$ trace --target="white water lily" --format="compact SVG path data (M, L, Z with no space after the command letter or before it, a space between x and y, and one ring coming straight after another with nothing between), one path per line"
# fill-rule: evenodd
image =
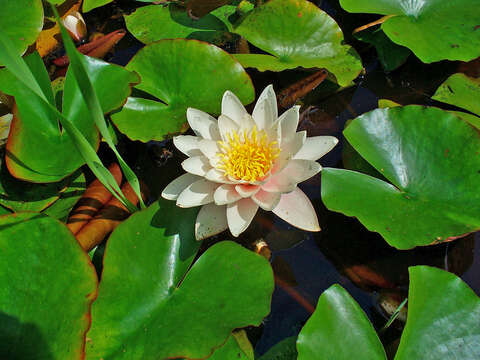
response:
M162 196L166 199L175 200L179 207L187 207L202 206L196 219L195 230L196 239L200 240L219 233L229 228L233 235L237 236L247 229L259 207L272 212L295 227L309 231L320 231L316 213L308 197L298 188L297 184L314 176L322 169L317 160L332 149L339 142L335 137L327 136L306 137L306 131L296 132L299 120L299 106L294 106L278 117L277 100L271 84L261 94L254 108L252 115L248 114L241 102L232 92L228 91L223 95L221 114L217 120L208 114L193 108L187 109L187 121L197 136L186 135L174 137L174 145L190 158L182 162L182 167L187 173L175 179L164 189Z

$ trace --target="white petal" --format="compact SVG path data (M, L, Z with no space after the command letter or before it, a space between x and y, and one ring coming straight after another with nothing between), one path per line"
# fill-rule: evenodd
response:
M235 131L236 132L238 131L239 127L232 119L227 116L223 115L220 115L218 121L218 127L220 132L221 138L225 141L229 141L227 136L230 132L230 134Z
M299 119L299 112L300 106L293 106L293 107L284 112L278 119L280 123L281 133L281 144L283 147L283 143L288 142L292 139L296 131L298 125Z
M260 206L263 210L270 211L274 209L278 204L279 200L280 202L281 193L265 192L267 191L260 190L259 192L252 196L252 200Z
M206 156L201 155L203 156L197 156L189 158L183 161L181 165L184 170L192 174L200 176L205 176L205 175L211 168L210 162L209 161Z
M309 231L320 231L320 228L315 210L307 196L298 188L290 193L282 195L279 204L274 208L273 213L292 225L298 228Z
M162 197L168 200L176 200L181 192L190 185L196 181L200 180L200 177L192 174L187 173L178 177L168 184L165 188L162 193Z
M256 185L239 184L235 186L235 189L241 197L246 198L250 197L255 194L260 190L260 186Z
M237 237L239 235L246 230L256 213L258 209L258 205L249 198L245 198L227 206L227 218L228 226L233 236Z
M199 148L199 144L202 138L196 136L186 135L181 135L173 138L174 145L183 153L189 157L202 155L202 154Z
M216 154L221 151L218 145L218 142L213 140L202 139L199 143L199 148L202 154L206 156L206 157L210 159L211 158L216 157Z
M202 206L197 216L195 226L195 236L197 240L202 240L211 236L217 235L228 228L226 213L226 206L219 206L213 203Z
M197 109L191 108L187 108L187 119L190 126L193 130L197 136L208 139L215 140L220 140L220 136L216 119L204 112Z
M308 179L312 177L321 171L322 167L318 162L310 160L304 160L296 159L290 161L287 165L277 176L286 176L295 181L299 183Z
M256 124L253 118L250 114L246 114L242 119L240 123L240 131L247 130L247 135L248 133L248 131L252 129L256 126Z
M239 125L240 125L243 118L247 112L245 108L237 96L230 91L226 91L223 96L221 110L222 115L226 115L227 116Z
M259 129L263 130L271 128L278 115L276 96L272 85L268 85L263 91L260 95L258 99L252 114L254 120L258 128Z
M300 150L296 153L293 159L317 160L333 149L338 142L338 139L332 136L318 136L307 138L304 144Z
M235 190L235 185L223 184L217 188L214 194L214 201L216 205L221 205L230 204L237 201L241 199L241 195Z
M216 169L211 169L205 174L205 178L211 181L218 183L224 183L229 184L234 183L228 179L227 178L223 172Z
M219 184L214 183L209 181L205 179L200 179L190 185L184 190L179 194L177 201L177 206L185 208L197 206L207 204L213 202L213 195L215 191Z
M295 134L292 140L282 145L281 151L272 168L272 175L282 170L287 164L294 156L303 146L306 140L306 131L302 131Z

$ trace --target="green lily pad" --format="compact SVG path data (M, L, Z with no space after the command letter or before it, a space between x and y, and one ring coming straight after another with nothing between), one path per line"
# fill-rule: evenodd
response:
M82 8L83 12L88 12L94 9L105 5L113 1L114 0L84 0L83 2L83 6Z
M233 333L228 339L226 343L214 352L208 359L213 360L224 360L228 359L243 360L254 360L253 354L253 350L254 349L249 349L248 355L242 348ZM250 348L251 348L251 344L249 344Z
M297 340L298 360L356 359L361 360L386 360L385 351L371 323L361 308L341 285L335 284L325 291L320 297L315 311L302 329ZM349 336L345 336L346 327L348 327Z
M411 52L408 48L393 43L385 34L381 29L377 28L375 29L369 28L353 35L358 39L373 45L375 48L380 62L386 72L390 72L396 69L405 63Z
M253 324L258 325L269 310L273 284L272 270L265 259L232 242L221 242L208 249L189 270L199 246L194 235L194 225L197 209L179 209L173 202L162 200L143 211L137 212L119 226L108 240L98 298L92 306L92 326L87 336L87 359L159 359L183 357L188 358L205 358L226 341L233 329Z
M469 61L480 56L480 10L477 0L412 0L408 1L402 0L384 0L380 1L362 0L340 0L341 6L347 11L357 13L372 13L392 16L383 23L381 27L387 36L395 43L407 47L413 51L417 57L425 63L429 63L442 60L456 60Z
M474 113L480 117L480 78L471 78L461 73L457 73L450 76L437 90L432 98L436 100L462 108Z
M155 5L151 5L139 8L130 15L125 16L125 21L128 29L137 39L146 44L163 39L184 38L201 40L209 42L215 42L223 37L225 33L231 30L232 26L228 18L234 14L236 10L236 6L226 5L197 20L190 18L185 8L172 3L168 7Z
M5 359L37 359L41 360L62 359L82 359L84 354L84 335L90 325L89 316L90 306L96 295L97 278L90 261L66 226L54 219L38 213L19 213L0 217L0 255L0 281L2 285L0 291L0 358Z
M362 69L361 61L355 50L349 46L343 44L343 34L340 28L333 19L313 4L305 0L271 0L256 8L246 16L242 22L235 28L234 32L242 36L252 44L271 55L255 54L236 54L235 56L244 67L254 67L262 71L268 70L277 71L299 67L308 68L325 68L334 74L339 84L345 86L358 76Z
M1 2L0 21L0 27L1 31L6 33L11 39L18 55L22 55L30 44L32 44L36 39L43 27L43 8L41 0L4 0Z
M454 360L458 359L467 360L480 359L480 299L468 285L455 275L446 271L426 266L409 267L410 283L408 300L409 304L406 327L403 332L395 360L424 360L431 359Z
M478 130L452 113L438 109L413 105L375 110L357 118L344 130L344 135L357 151L391 183L361 173L338 169L323 169L322 174L322 200L328 208L357 218L371 231L379 232L391 246L402 249L453 239L480 229L480 138Z
M296 345L297 336L292 336L283 340L276 344L257 360L297 360L298 355Z
M0 89L6 93L15 96L19 117L13 120L11 131L7 144L6 163L11 174L20 179L33 182L58 182L83 165L84 161L68 134L60 129L58 120L48 107L6 69L2 69L0 73ZM134 74L119 66L106 63L100 60L84 56L91 80L96 91L103 109L107 113L121 106L130 93L132 84L138 82L138 77ZM85 104L70 70L67 74L63 96L63 113L76 125L93 147L98 147L99 137L92 117ZM27 63L43 88L50 102L55 103L48 75L40 57L35 53L26 58Z
M137 88L159 99L159 101L149 99L130 97L120 112L112 115L112 120L119 130L133 140L140 140L145 142L151 140L161 140L188 129L188 125L186 121L186 111L188 107L196 108L212 114L219 114L221 110L221 100L224 92L229 89L236 94L244 104L254 101L254 89L250 78L243 68L233 57L216 46L195 40L176 39L159 41L143 47L128 64L127 69L135 71L141 76L142 81Z

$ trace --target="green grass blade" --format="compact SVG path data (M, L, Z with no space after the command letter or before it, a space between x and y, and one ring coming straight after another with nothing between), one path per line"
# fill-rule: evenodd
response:
M60 113L53 104L48 101L46 96L42 91L34 76L23 59L12 51L11 40L6 34L0 31L0 62L6 65L7 69L21 82L32 91L32 96L37 96L42 99L47 108L55 114L59 119L64 129L72 139L75 145L87 164L94 174L102 183L118 200L122 202L130 212L134 212L138 210L123 194L113 176L103 164L95 151L76 126Z
M51 5L60 28L65 49L70 60L70 66L83 97L94 119L96 125L102 136L117 157L120 166L126 178L140 201L141 208L145 208L141 194L139 181L134 173L126 163L118 152L112 139L107 127L102 109L99 101L89 77L81 55L76 49L74 44L67 32L61 21L55 6Z

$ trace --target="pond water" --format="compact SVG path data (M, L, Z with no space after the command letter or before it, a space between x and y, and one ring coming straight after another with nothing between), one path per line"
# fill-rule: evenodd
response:
M394 309L406 296L408 288L408 266L424 264L442 268L460 275L480 296L480 232L450 243L404 251L393 249L378 234L367 231L357 220L326 210L320 199L320 174L300 185L315 205L322 229L320 233L309 233L293 228L270 213L259 212L250 227L237 241L248 246L259 240L265 240L272 251L272 262L276 277L276 287L273 296L271 312L260 328L249 329L248 334L259 356L281 340L297 334L308 318L322 292L335 283L341 283L363 308L378 331L386 323L388 316L383 309L387 306ZM334 0L317 2L318 6L329 13L341 26L348 42L359 51L366 71L353 86L334 93L326 91L328 84L322 84L303 99L301 128L308 130L308 136L333 135L340 139L339 145L319 162L325 167L342 167L343 131L346 121L378 107L378 99L387 98L403 104L439 105L430 98L434 91L448 76L457 71L459 64L455 62L443 62L426 65L411 55L405 64L390 74L384 72L377 58L375 49L348 36L353 29L372 20L375 16L346 14ZM180 166L182 156L169 141L144 144L124 140L121 145L131 164L150 188L152 200L159 195L166 184L183 172ZM289 71L278 73L249 71L257 91L272 83L277 93L297 80L311 74L305 71ZM131 37L125 36L110 61L124 65L142 46ZM386 347L393 349L400 336L403 322L398 319L380 336ZM210 243L232 238L229 233L224 233L206 242ZM91 12L88 16L101 18L105 8ZM109 24L118 29L118 24Z

